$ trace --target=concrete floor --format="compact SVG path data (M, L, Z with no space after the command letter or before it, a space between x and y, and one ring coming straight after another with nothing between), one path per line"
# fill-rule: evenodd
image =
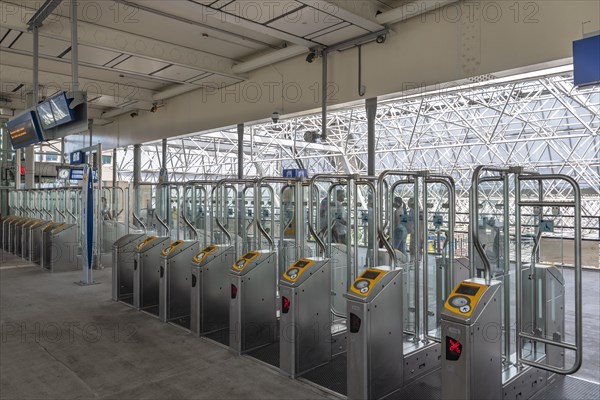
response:
M309 385L286 378L270 368L260 365L245 357L234 356L229 350L201 339L195 338L179 328L161 323L156 319L111 300L111 270L94 271L95 278L101 284L89 287L81 287L75 284L81 275L77 272L48 273L21 261L13 256L0 253L0 322L2 335L0 349L0 399L72 399L76 398L177 399L323 399L332 397Z
M183 399L207 398L238 399L325 399L331 396L309 385L286 378L274 370L243 357L238 357L219 345L192 337L186 332L111 300L111 270L94 271L94 278L101 283L90 287L78 287L80 272L48 273L0 250L0 399L68 399L72 398ZM576 377L596 382L600 381L600 272L584 270L584 363Z

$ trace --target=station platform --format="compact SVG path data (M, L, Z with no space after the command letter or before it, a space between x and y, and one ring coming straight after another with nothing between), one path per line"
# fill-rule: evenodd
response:
M269 367L245 357L238 357L224 347L211 341L194 337L186 331L111 300L111 268L93 272L97 285L82 287L78 285L80 271L51 273L0 250L0 318L2 337L0 344L0 395L2 399L62 398L116 398L139 399L143 398L228 399L324 399L336 397L300 380L291 380ZM540 398L584 400L600 399L600 305L597 300L600 283L600 271L583 271L584 315L584 354L583 365L580 371L548 388ZM438 381L423 381L416 392L431 399L439 398Z
M266 366L260 365L245 357L238 357L222 346L194 337L184 330L161 322L111 299L111 268L93 272L97 285L82 287L76 284L81 276L79 272L50 273L10 255L0 252L0 313L2 329L2 338L0 346L0 398L5 399L30 399L37 398L56 399L87 398L168 399L234 399L325 399L333 397L305 383L291 380Z

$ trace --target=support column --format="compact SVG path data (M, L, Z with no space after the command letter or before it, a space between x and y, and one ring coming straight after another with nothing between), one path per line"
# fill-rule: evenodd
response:
M112 160L113 164L112 181L112 185L113 187L117 187L118 181L118 173L117 154L117 148L113 149Z
M79 90L78 77L78 28L77 24L78 20L77 7L77 1L72 1L71 4L71 55L72 77L72 91L75 92Z
M7 175L5 171L7 171L9 162L9 152L10 146L8 136L8 132L5 128L5 120L0 119L0 128L2 131L0 146L0 216L8 215L8 192L9 194L8 184L9 184Z
M164 138L162 139L161 148L162 152L161 165L161 169L162 167L165 171L167 168L167 162L168 146L168 142L166 138Z
M21 178L20 169L22 164L21 161L21 149L16 149L15 152L15 159L14 163L15 171L15 189L17 190L21 189Z
M140 186L141 178L141 144L135 144L133 150L133 185L134 189L133 200L133 209L135 214L139 217L141 209L140 205L141 195L141 190Z
M375 121L377 109L377 98L372 98L366 99L367 128L368 128L367 135L368 133L367 162L367 174L374 177L376 168L375 167L375 126Z
M321 94L322 99L321 120L322 126L321 133L321 137L324 142L327 138L327 132L326 128L327 120L327 91L328 69L327 60L328 54L324 51L322 54L322 96Z
M28 107L34 107L38 104L39 98L39 33L37 25L33 25L33 64L32 95L28 99ZM25 149L25 189L33 189L35 185L35 149L33 144Z
M244 124L242 123L237 125L238 141L238 179L242 179L244 175L243 170L244 143L243 141L244 139Z

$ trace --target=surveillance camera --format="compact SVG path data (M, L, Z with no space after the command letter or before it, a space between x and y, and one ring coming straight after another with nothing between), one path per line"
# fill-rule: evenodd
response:
M280 113L276 111L272 113L271 118L273 122L273 123L277 123L279 121L280 117Z
M137 111L133 111L135 112L130 113L130 117L133 118L137 117L138 116L138 112Z

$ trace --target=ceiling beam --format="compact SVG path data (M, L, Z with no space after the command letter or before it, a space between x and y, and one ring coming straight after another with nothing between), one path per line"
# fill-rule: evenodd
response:
M200 4L197 5L201 10L201 15L215 19L224 22L235 25L266 35L295 44L307 47L308 48L317 46L315 43L310 41L288 33L259 23L244 19L232 14L226 13L216 9Z
M79 20L79 44L131 55L136 55L177 65L190 67L217 74L243 80L245 78L239 76L232 72L233 60L213 54L135 34ZM20 17L36 10L18 4L1 1L0 6L0 14L3 18L2 26L11 29L26 31L28 26ZM70 25L70 18L65 17L54 14L51 21L48 21L41 33L45 36L70 42L70 30L63 27Z
M35 27L40 28L47 17L52 14L52 13L56 8L63 0L46 0L44 4L41 6L27 23L28 27L28 31L32 31Z
M154 101L152 97L153 92L145 89L123 85L117 88L113 82L103 82L82 77L80 77L80 86L88 89L87 91L90 97L102 96L107 99L113 99L114 107L134 101L147 103L151 105ZM32 78L31 69L24 68L20 66L15 66L4 64L0 70L0 80L2 83L2 91L4 92L9 89L14 88L21 84L26 84L26 90L31 90ZM40 85L54 89L68 91L70 83L70 75L66 74L61 74L39 70L39 77ZM20 89L19 94L24 92ZM50 95L54 93L48 93L45 95Z
M379 31L385 27L376 22L358 15L350 11L349 10L329 1L321 0L295 0L308 6L315 8L320 11L327 13L356 25L371 32Z
M233 66L233 72L242 74L288 59L302 54L306 54L310 51L308 47L300 45L292 45L285 48L268 53L251 59L247 61Z

